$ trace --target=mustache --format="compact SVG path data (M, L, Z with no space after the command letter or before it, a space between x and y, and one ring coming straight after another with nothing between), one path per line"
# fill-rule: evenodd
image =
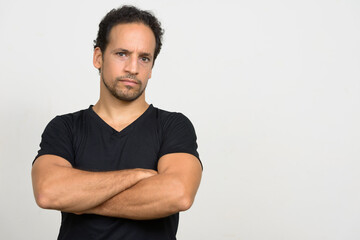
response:
M127 75L117 77L116 80L119 81L126 79L131 79L137 82L138 83L142 82L136 77L137 76L131 74L127 74Z

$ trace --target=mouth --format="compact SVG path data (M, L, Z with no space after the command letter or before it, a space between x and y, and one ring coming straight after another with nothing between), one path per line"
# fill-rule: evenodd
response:
M123 78L119 80L121 82L125 84L134 85L140 84L137 82L139 81L137 81L133 79L127 78Z

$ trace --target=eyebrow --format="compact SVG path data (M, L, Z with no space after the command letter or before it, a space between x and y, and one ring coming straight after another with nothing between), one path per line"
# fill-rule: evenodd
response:
M120 48L118 48L111 51L113 53L119 52L123 52L131 54L132 52L126 49ZM140 56L144 56L152 58L152 54L145 52L140 52L139 56L140 54Z

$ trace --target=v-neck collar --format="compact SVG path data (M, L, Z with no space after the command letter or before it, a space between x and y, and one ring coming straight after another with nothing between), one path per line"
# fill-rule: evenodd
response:
M118 131L105 122L93 109L93 105L90 105L89 110L90 116L92 116L98 124L102 125L101 126L112 134L120 136L124 135L131 131L133 129L137 122L141 121L141 119L145 118L151 111L153 109L153 105L151 104L150 104L144 113L143 113L136 119L131 123L123 129L120 131Z

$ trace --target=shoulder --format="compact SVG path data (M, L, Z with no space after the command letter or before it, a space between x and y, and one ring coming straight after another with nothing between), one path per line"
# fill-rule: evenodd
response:
M181 138L181 136L185 136L188 137L193 136L194 139L196 139L196 135L194 127L192 123L187 116L186 117L183 113L177 112L172 112L156 108L155 109L157 113L158 122L162 131L163 135L168 135L169 136L171 135L176 138Z
M85 118L86 118L86 115L89 115L89 109L83 109L85 110L81 110L74 112L55 116L47 125L45 130L50 131L59 132L68 132L70 135L74 130L74 129L78 128L82 126Z
M64 121L75 121L84 117L90 111L91 107L91 105L89 108L80 110L75 112L59 115L58 115L54 118L60 119Z
M167 128L171 126L172 126L183 123L187 124L191 124L191 122L184 114L180 112L176 112L168 111L154 107L154 109L156 113L157 118L162 127L166 129Z
M63 124L71 126L72 125L77 122L82 121L88 115L89 115L90 108L86 109L85 109L70 113L69 113L58 115L52 119L52 122L62 123Z
M40 149L35 159L42 155L49 154L56 155L61 157L67 160L72 164L74 159L74 150L73 145L76 141L79 138L75 136L79 131L80 128L82 128L81 120L86 114L86 110L77 111L77 112L59 115L52 119L47 125L42 135L42 139L40 145Z
M157 109L157 113L159 121L161 130L161 135L162 139L161 144L160 157L170 153L188 153L193 155L199 159L199 155L197 151L197 139L195 130L190 120L183 114L179 112L173 112Z

